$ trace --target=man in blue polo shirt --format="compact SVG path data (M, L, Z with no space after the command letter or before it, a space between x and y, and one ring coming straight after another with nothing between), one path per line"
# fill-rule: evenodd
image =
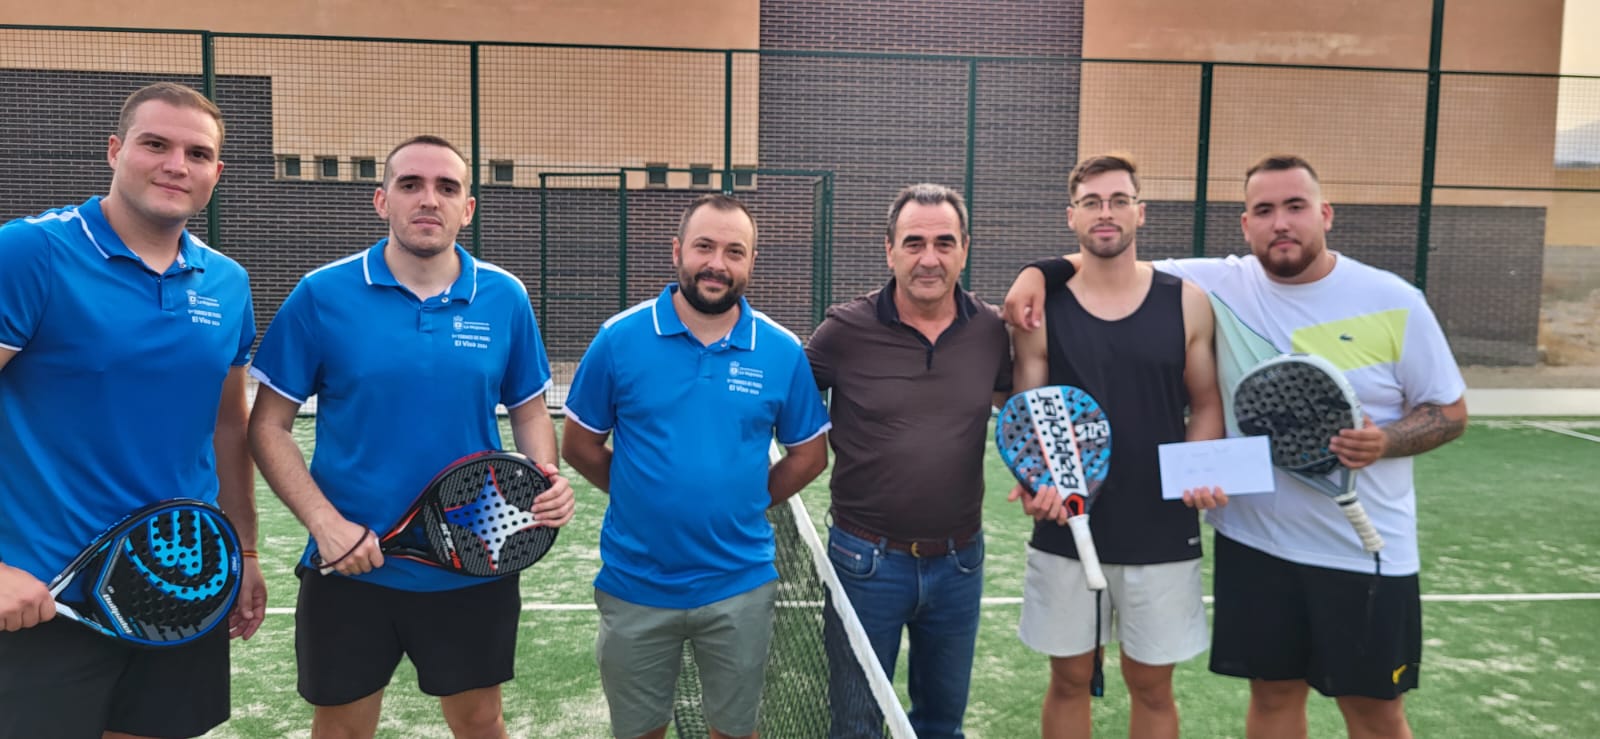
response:
M244 367L256 332L246 271L186 232L183 225L207 205L221 171L223 124L216 105L189 88L165 82L140 89L126 99L106 154L113 173L108 195L0 227L0 470L0 692L0 736L197 736L226 720L229 712L228 634L221 629L187 645L157 650L136 649L59 618L45 585L103 530L140 507L177 496L219 503L237 528L246 552L240 597L226 631L246 639L259 627L267 596L253 551L257 535L251 464L245 439L247 408Z
M658 295L607 320L580 363L568 396L562 448L564 458L596 487L611 494L601 533L602 568L594 583L601 619L596 649L614 737L664 737L685 640L694 645L704 693L705 712L713 737L741 737L755 734L776 593L773 534L764 511L796 493L825 468L828 419L800 341L742 298L756 253L756 224L743 204L723 194L695 199L682 216L671 254L680 279ZM768 466L773 437L787 448L787 457ZM614 432L613 451L605 441Z
M390 529L437 471L467 454L502 446L495 404L508 406L515 447L536 460L556 484L535 501L534 514L547 526L562 526L573 514L572 490L553 465L558 450L543 394L550 384L549 367L526 290L519 280L493 264L477 260L455 242L460 229L470 223L476 202L468 194L468 167L457 149L440 137L418 136L399 144L386 159L384 183L374 193L374 208L389 224L389 237L364 250L307 274L283 304L264 336L251 372L262 384L250 422L250 440L265 479L310 532L315 548L338 573L322 578L311 565L311 547L303 557L295 633L300 695L315 706L312 735L374 736L384 691L402 655L410 656L422 691L439 697L444 718L456 736L504 736L500 684L512 678L520 602L517 575L485 581L402 559L384 560L373 532ZM312 395L318 396L315 455L309 469L291 432L296 411Z

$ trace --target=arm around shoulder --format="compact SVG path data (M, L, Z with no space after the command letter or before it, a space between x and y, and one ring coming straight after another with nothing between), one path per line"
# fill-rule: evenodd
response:
M1215 321L1210 301L1205 292L1193 283L1185 281L1182 287L1182 306L1186 337L1186 356L1184 380L1191 404L1186 439L1190 441L1217 439L1224 435L1224 413L1218 380L1215 346Z

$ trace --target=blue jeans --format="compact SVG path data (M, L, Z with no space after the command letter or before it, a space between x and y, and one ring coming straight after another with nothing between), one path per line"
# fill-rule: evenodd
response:
M909 719L919 739L959 738L968 695L982 597L984 544L981 532L969 545L936 558L916 558L905 552L887 549L883 541L868 541L833 527L829 533L828 554L883 669L892 681L903 629L909 630L908 689L911 705ZM845 681L846 670L830 670L830 704L833 708L832 737L882 736L880 728L844 711L860 688ZM829 653L837 656L841 650L830 647Z

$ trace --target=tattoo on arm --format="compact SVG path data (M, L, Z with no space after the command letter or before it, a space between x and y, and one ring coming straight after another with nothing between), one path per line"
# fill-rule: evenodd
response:
M1427 452L1459 437L1463 432L1466 424L1464 420L1451 419L1446 415L1444 407L1429 402L1417 406L1400 419L1384 428L1387 439L1386 457L1405 457Z

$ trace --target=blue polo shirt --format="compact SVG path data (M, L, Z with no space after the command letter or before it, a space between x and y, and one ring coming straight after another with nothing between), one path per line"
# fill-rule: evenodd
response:
M786 447L804 443L827 431L830 423L799 339L741 299L739 320L727 338L704 347L680 320L673 304L674 283L659 295L607 320L577 368L566 404L567 418L596 433L612 433L614 453L610 469L610 499L601 531L602 566L594 587L629 602L659 608L691 609L746 592L776 578L773 533L767 520L769 449L774 436Z
M315 394L318 399L315 448L309 471L331 504L349 520L384 533L396 523L439 470L465 455L502 446L495 404L513 407L536 400L547 388L552 376L526 288L518 279L497 266L476 259L458 245L453 247L463 269L447 292L422 300L398 283L382 257L387 238L366 250L307 273L288 297L266 331L250 373L263 385L300 404ZM485 582L394 556L359 580L410 592L448 590Z
M184 232L176 261L161 274L150 270L111 229L96 199L11 222L0 228L0 346L17 352L0 374L0 559L48 582L105 528L138 508L165 499L188 496L214 503L218 489L212 441L222 385L231 367L245 365L256 332L248 280L243 267Z

